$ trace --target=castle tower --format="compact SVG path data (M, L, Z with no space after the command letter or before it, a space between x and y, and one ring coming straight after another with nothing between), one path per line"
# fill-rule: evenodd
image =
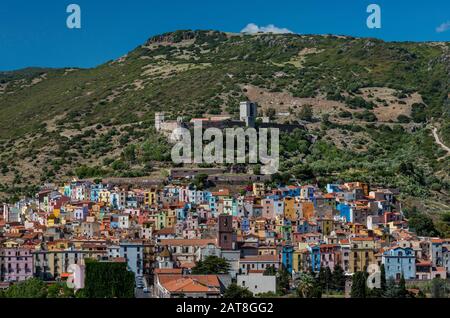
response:
M156 112L155 115L155 128L158 132L159 131L162 129L162 125L165 121L165 114L162 112Z
M234 246L234 234L232 222L232 216L228 215L219 215L218 234L218 243L219 247L223 250L232 250Z
M257 114L257 107L258 107L257 103L247 101L245 102L241 102L240 105L240 120L245 122L247 127L254 127L255 125Z
M7 204L5 202L3 205L3 221L4 219L5 223L8 223L9 221L9 208Z

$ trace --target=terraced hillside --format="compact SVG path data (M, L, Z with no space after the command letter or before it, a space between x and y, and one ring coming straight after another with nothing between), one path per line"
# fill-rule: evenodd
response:
M450 43L388 43L375 39L329 36L272 35L268 34L251 35L231 34L213 31L179 31L154 37L125 56L92 69L28 69L16 72L0 73L0 196L7 198L31 191L36 184L72 177L133 176L159 174L159 168L170 165L168 156L170 145L152 129L155 111L164 111L173 117L183 116L185 120L207 114L226 114L237 115L239 102L246 99L258 101L264 114L280 122L303 121L309 132L298 132L298 136L283 136L283 174L278 177L294 176L300 180L324 182L339 179L359 179L387 185L398 186L414 201L432 200L442 203L440 210L448 210L449 172L449 158L433 138L432 129L438 127L441 140L449 142ZM307 135L317 136L317 142L311 143Z

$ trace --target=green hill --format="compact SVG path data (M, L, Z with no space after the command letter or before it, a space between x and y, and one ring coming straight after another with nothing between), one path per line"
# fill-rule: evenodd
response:
M448 209L449 172L449 156L433 139L431 128L437 126L442 140L449 141L449 112L450 43L389 43L378 40L336 36L280 35L263 34L255 35L231 34L213 31L179 31L154 37L125 56L92 69L42 69L34 68L0 74L0 190L4 196L18 195L45 181L57 181L74 175L95 177L106 175L139 176L157 173L159 167L171 165L166 161L169 147L164 139L152 130L155 111L164 111L173 118L183 116L185 120L207 114L224 114L237 115L239 102L248 99L258 101L263 113L273 115L276 121L287 122L307 119L308 132L298 132L299 136L283 136L283 171L300 179L324 182L339 179L345 180L356 178L386 185L398 186L412 198L442 202ZM309 142L308 133L319 137L316 143Z

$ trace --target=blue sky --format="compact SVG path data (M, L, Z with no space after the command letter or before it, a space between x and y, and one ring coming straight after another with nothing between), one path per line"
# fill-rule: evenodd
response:
M165 0L68 0L2 0L0 4L0 70L12 70L30 66L53 67L75 66L80 67L92 67L121 56L141 44L152 35L180 29L213 29L232 32L239 32L249 23L264 26L271 24L281 28L286 28L300 34L333 34L380 38L389 41L450 41L450 0L368 0L280 0L276 1L256 0ZM71 2L80 5L82 12L82 29L67 29L66 22L67 17L66 8ZM368 15L366 8L371 3L380 4L382 12L382 29L367 29L366 22ZM440 33L435 30L442 25Z

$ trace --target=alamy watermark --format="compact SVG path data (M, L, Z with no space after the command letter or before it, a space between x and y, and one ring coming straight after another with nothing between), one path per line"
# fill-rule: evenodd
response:
M371 13L370 14L367 19L366 23L368 28L371 29L380 29L381 27L381 7L377 4L370 4L367 8L367 13Z
M81 29L81 7L77 4L69 4L66 9L66 13L70 13L66 20L66 24L67 28L72 29Z
M218 128L208 128L203 131L203 125L201 121L194 122L194 133L193 137L190 130L182 127L176 128L172 133L171 139L177 141L171 152L171 157L174 163L179 164L200 164L204 163L209 164L233 164L238 163L261 164L261 174L272 175L279 171L279 128L259 128L258 130L254 128L226 128L222 130ZM269 134L270 136L270 150L269 147ZM204 142L209 142L205 146Z
M370 264L367 268L367 273L369 274L366 281L367 287L371 289L377 288L381 288L381 272L380 268L378 264Z

